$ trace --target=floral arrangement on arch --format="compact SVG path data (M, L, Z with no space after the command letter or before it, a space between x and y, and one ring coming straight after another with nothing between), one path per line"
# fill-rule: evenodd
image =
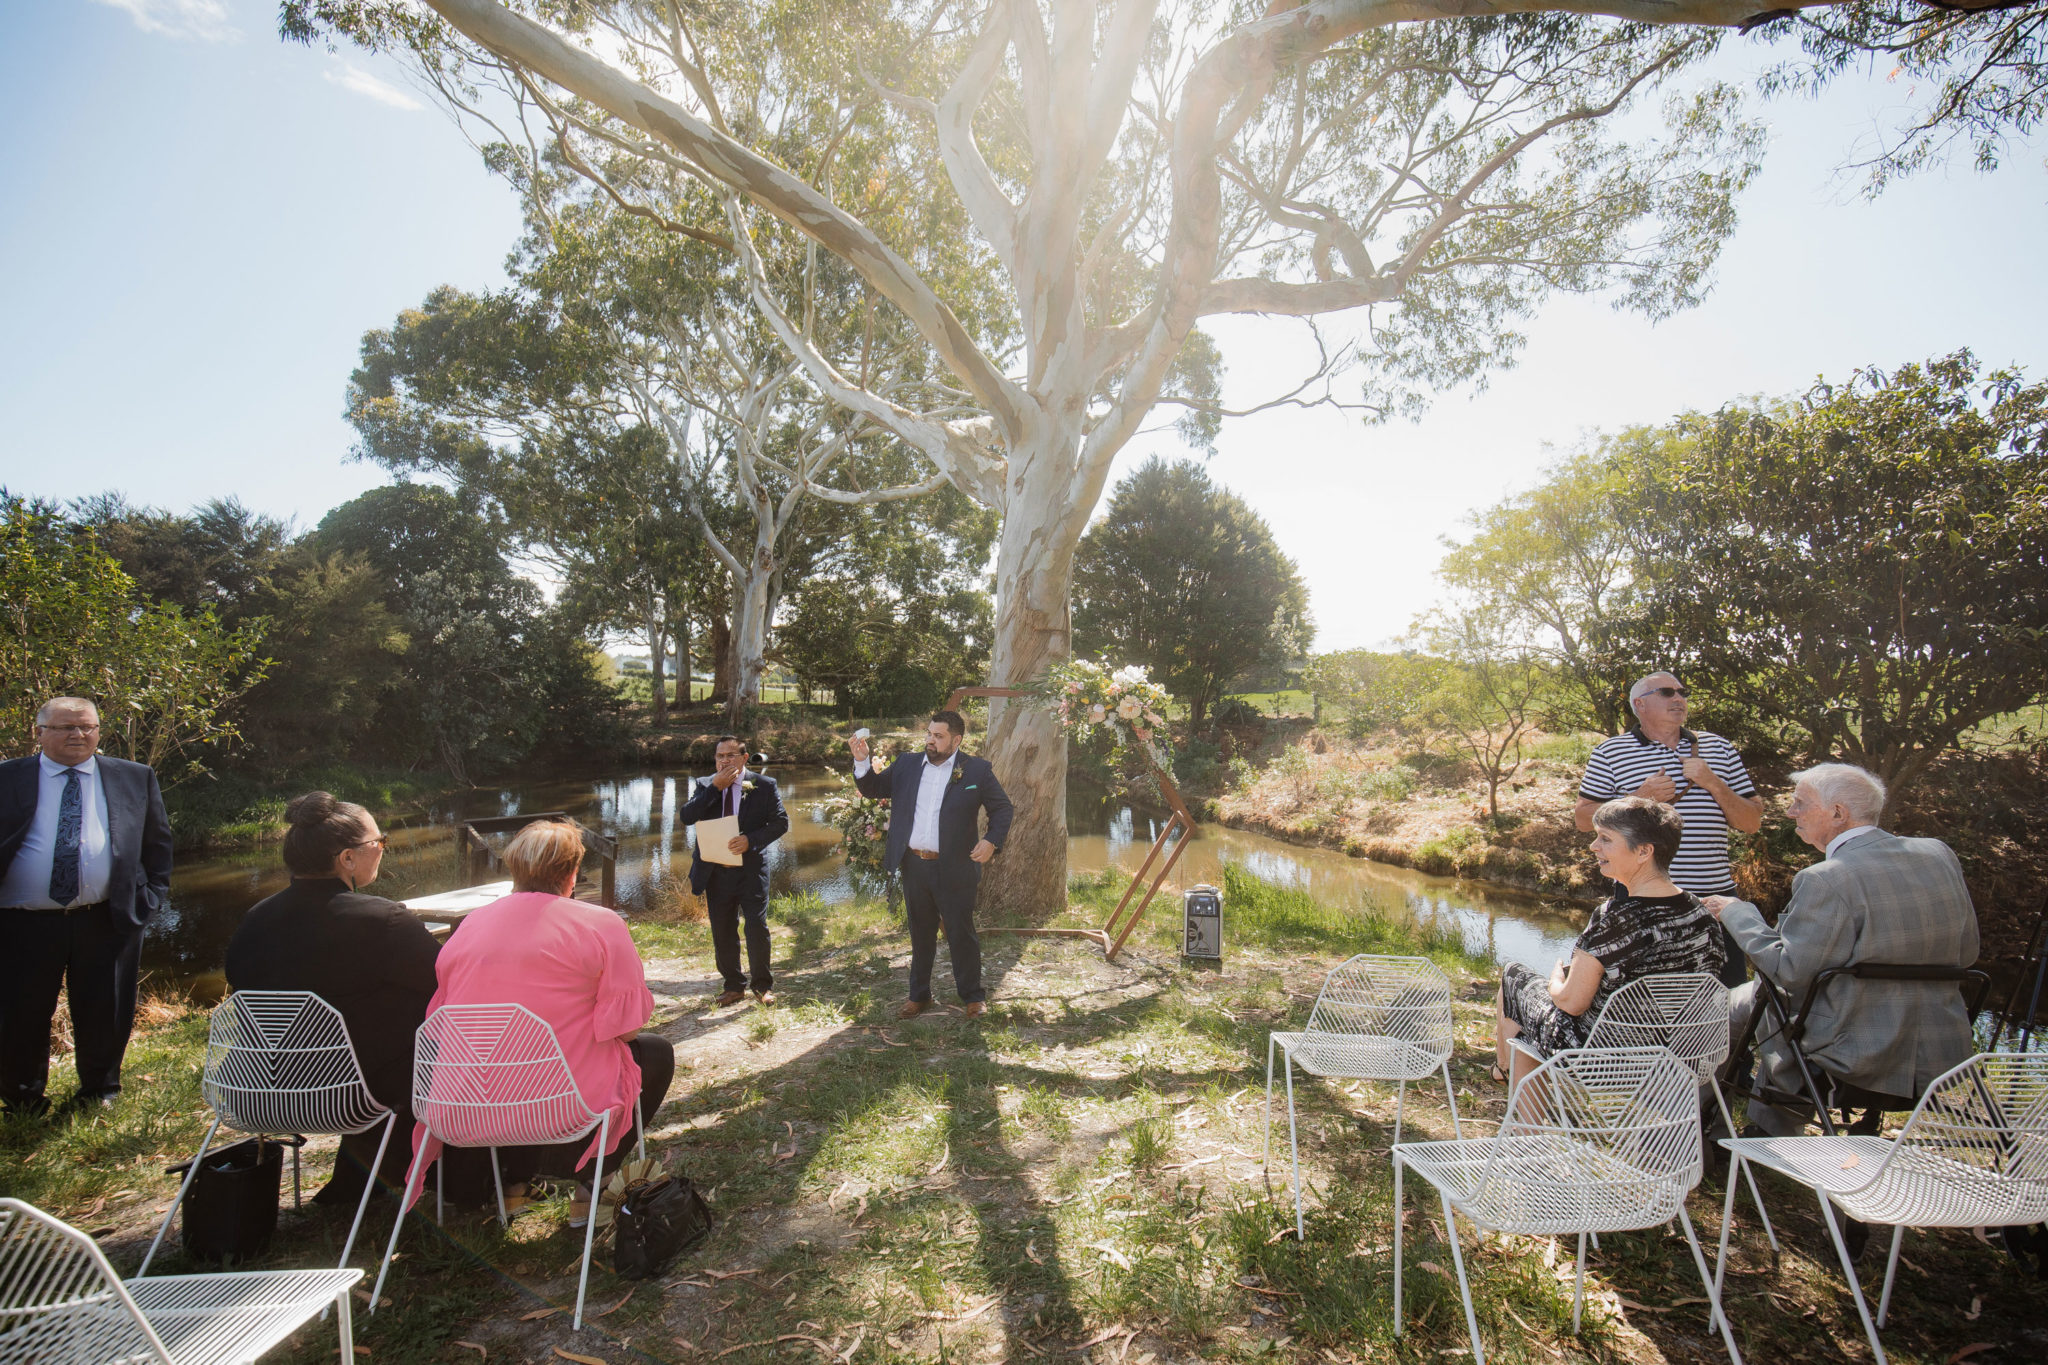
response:
M856 873L882 880L890 816L889 802L863 796L850 779L846 779L841 791L818 802L818 816L840 832L847 865Z
M1165 731L1168 696L1160 685L1150 680L1143 665L1128 665L1113 671L1106 662L1077 659L1054 664L1032 694L1055 719L1068 739L1085 742L1109 739L1113 763L1132 753L1142 754L1157 770L1171 774L1171 754L1157 736Z

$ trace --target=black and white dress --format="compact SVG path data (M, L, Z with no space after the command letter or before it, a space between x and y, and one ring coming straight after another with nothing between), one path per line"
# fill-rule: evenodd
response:
M1704 972L1718 975L1725 959L1715 921L1690 892L1664 897L1615 896L1597 908L1574 946L1601 963L1603 972L1595 997L1583 1015L1573 1016L1560 1009L1551 997L1547 978L1518 963L1507 963L1502 976L1503 1013L1521 1027L1521 1036L1545 1057L1564 1049L1582 1047L1608 998L1627 983L1644 976Z

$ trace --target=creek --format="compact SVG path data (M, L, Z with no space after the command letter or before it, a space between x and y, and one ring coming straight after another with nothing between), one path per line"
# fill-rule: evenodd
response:
M1179 890L1200 882L1221 883L1223 865L1233 863L1269 882L1308 889L1323 903L1456 930L1469 948L1501 962L1517 960L1546 973L1579 932L1573 915L1538 899L1481 884L1431 876L1244 831L1204 824L1149 910L1149 917L1178 917ZM464 819L563 811L618 842L617 902L628 917L658 903L673 884L687 883L691 837L674 819L696 772L676 770L582 779L541 779L464 792L382 826L390 840L374 893L400 899L452 889L462 883L455 831ZM186 980L219 970L228 940L248 907L287 884L288 874L276 845L214 854L181 854L174 869L170 906L152 922L144 944L144 969L158 979ZM829 904L847 902L856 893L834 829L816 819L815 804L840 789L840 779L825 767L773 765L769 770L782 790L792 830L768 851L772 895L811 891ZM1155 815L1078 786L1068 797L1069 871L1086 873L1110 865L1135 873L1156 833ZM1229 919L1225 906L1225 954L1229 953Z

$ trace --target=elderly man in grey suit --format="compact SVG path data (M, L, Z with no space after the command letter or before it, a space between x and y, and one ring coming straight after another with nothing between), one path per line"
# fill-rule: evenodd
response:
M1800 837L1826 857L1795 875L1789 903L1773 928L1750 903L1725 896L1702 902L1727 928L1758 969L1797 1002L1823 970L1866 963L1971 967L1979 954L1976 914L1956 855L1938 839L1898 837L1879 828L1886 788L1877 777L1852 765L1823 764L1796 773L1788 812ZM1811 1063L1841 1082L1888 1095L1917 1096L1940 1075L1975 1052L1967 1008L1955 982L1863 980L1843 977L1832 980L1812 1006L1801 1043ZM1790 1050L1766 1038L1759 1047L1765 1087L1795 1094L1802 1088ZM1811 1108L1789 1109L1751 1103L1750 1121L1768 1136L1794 1136L1805 1127ZM1731 993L1732 1027L1741 1038L1757 1007L1755 982Z

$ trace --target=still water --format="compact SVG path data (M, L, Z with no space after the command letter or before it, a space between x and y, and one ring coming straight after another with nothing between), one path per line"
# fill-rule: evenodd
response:
M463 793L411 818L393 819L384 828L391 839L374 892L397 900L452 889L462 883L454 828L464 819L558 811L567 813L618 842L617 889L619 909L629 915L656 902L665 888L687 883L691 834L674 820L696 772L654 771L608 778L529 782ZM1438 878L1241 831L1202 825L1149 914L1177 915L1179 888L1202 882L1221 883L1224 864L1236 864L1267 881L1309 889L1322 903L1455 927L1472 950L1546 970L1578 933L1572 916L1539 900L1472 883ZM170 908L152 923L144 948L146 970L180 980L218 969L228 940L247 908L289 881L277 847L217 855L181 855L174 871ZM841 779L822 767L775 766L792 830L767 852L774 895L811 890L830 903L845 902L855 894L836 831L816 818L815 803L840 789ZM1077 873L1112 865L1135 873L1157 831L1153 816L1079 789L1068 797L1069 867Z

